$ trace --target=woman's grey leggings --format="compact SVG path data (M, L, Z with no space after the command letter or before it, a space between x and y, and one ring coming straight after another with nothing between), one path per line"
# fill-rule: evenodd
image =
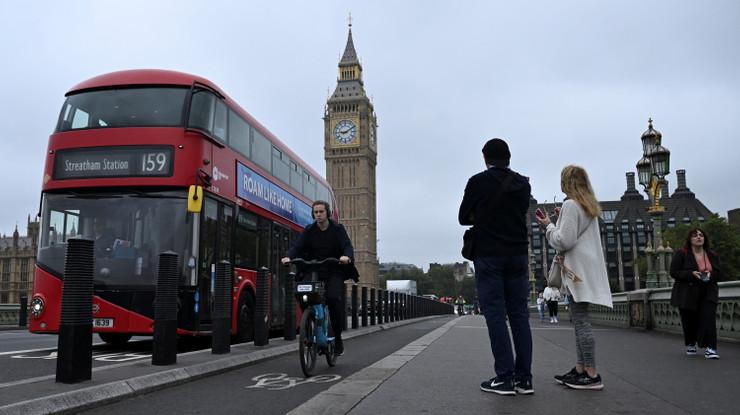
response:
M571 315L575 328L575 332L577 355L577 363L586 367L595 367L595 343L590 322L588 320L588 302L575 302L571 296L570 301L570 307Z

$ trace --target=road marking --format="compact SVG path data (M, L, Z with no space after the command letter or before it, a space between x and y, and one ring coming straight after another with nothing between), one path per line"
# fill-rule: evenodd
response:
M92 354L92 359L97 361L110 362L122 362L141 359L151 357L151 354L119 352L118 352L116 353L104 353ZM14 359L32 359L53 360L58 358L58 352L55 350L46 355L34 356L29 356L21 354L12 356L10 357Z
M284 373L268 373L253 377L252 380L257 382L256 384L245 387L248 388L261 388L271 390L283 390L304 384L313 383L327 383L337 381L343 377L339 375L318 375L307 378L291 377Z

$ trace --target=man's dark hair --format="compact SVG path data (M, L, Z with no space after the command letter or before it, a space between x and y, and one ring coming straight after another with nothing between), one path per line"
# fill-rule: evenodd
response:
M327 213L327 218L331 218L331 209L329 203L325 201L321 200L317 200L313 202L311 212L312 216L315 220L315 217L313 212L313 208L318 205L322 205L324 206Z
M503 140L499 138L494 138L485 143L482 150L486 163L500 167L508 167L511 155L507 143Z

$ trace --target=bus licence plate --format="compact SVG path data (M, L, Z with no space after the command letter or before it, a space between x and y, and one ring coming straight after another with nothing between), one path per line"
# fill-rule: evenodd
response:
M94 319L93 320L93 327L112 328L114 327L114 319L106 318L96 318Z
M310 284L301 284L297 285L297 291L300 292L310 292L313 290L313 286Z

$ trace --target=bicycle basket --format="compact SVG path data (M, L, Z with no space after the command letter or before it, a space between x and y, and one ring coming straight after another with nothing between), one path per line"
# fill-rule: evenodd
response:
M297 283L295 290L295 295L298 301L303 301L304 296L306 296L308 304L318 304L322 302L324 295L325 291L325 287L324 282L320 281L314 282Z

